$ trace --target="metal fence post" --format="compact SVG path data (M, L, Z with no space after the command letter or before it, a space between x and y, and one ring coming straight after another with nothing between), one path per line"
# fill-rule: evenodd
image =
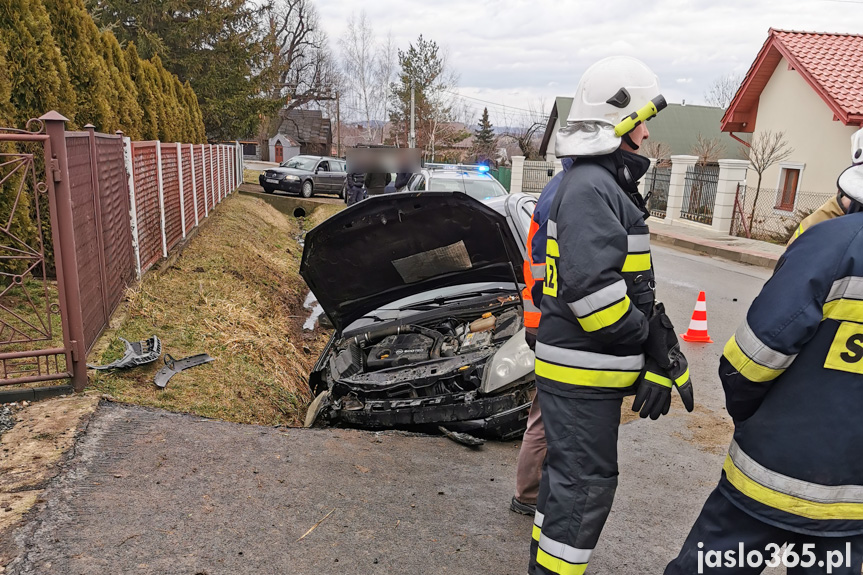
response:
M132 145L130 137L123 137L124 156L128 185L130 204L130 225L136 264L136 279L140 280L142 275L141 266L137 212Z
M213 148L212 144L208 144L209 153L210 161L210 183L211 195L213 203L211 207L214 209L216 204L216 188L214 180L214 172L215 174L214 165L214 159Z
M197 199L197 186L195 165L194 150L194 145L190 143L190 159L193 194L193 201L195 220L195 227L199 226L198 206Z
M177 163L178 169L178 177L180 197L180 209L182 238L186 237L185 199L182 159L182 152L181 143L177 142L176 145Z
M218 197L219 202L221 202L224 196L223 175L222 148L221 144L216 146L217 152L217 176L218 188L219 192Z
M70 352L67 357L71 364L72 382L75 390L81 392L86 386L88 381L87 376L84 326L79 287L79 279L71 192L65 134L65 124L68 120L56 111L52 111L39 118L44 122L46 133L50 138L49 142L51 158L46 160L46 177L53 177L57 228L53 233L55 249L55 262L61 311L65 308L65 322L68 326Z
M160 225L163 253L163 257L167 258L166 224L164 198L161 147L161 141L156 141L157 167L158 195L160 210Z

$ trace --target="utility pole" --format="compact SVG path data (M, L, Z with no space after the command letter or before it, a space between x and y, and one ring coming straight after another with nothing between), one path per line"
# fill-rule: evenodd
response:
M340 111L340 95L338 91L336 93L336 105L337 127L337 157L341 158L341 134Z
M411 102L410 123L409 148L416 148L415 120L415 96L414 83L412 79L411 84Z

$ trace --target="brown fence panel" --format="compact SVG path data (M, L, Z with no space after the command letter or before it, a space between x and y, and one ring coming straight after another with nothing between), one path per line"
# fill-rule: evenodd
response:
M106 135L97 135L95 139L98 183L100 198L102 227L106 269L107 301L109 312L113 312L122 299L125 290L135 279L135 259L130 224L130 206L122 138L118 136Z
M132 142L132 149L136 207L141 267L142 273L151 267L162 255L161 216L159 202L156 142Z
M195 227L194 182L192 174L192 160L190 147L185 145L180 148L181 152L183 181L182 182L182 188L184 212L185 230L187 234L191 229Z
M201 222L206 216L207 211L206 207L206 195L204 187L204 165L203 148L200 146L193 146L194 153L193 154L195 165L195 175L197 190L197 203L196 208L198 219Z
M169 144L162 144L161 149L163 193L165 217L165 232L168 251L182 239L181 211L177 150L175 145Z
M79 286L69 286L79 290L85 339L84 346L87 350L109 320L106 305L107 298L103 290L102 275L100 261L105 257L100 252L96 199L92 176L89 133L83 132L69 132L66 136L69 178L72 202L76 255L77 253Z

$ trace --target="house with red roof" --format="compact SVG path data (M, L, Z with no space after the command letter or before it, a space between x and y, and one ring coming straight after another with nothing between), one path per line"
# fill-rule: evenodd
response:
M837 177L850 163L850 139L852 134L863 125L863 36L855 35L789 31L770 29L768 36L721 121L721 130L735 136L748 133L756 137L761 131L784 132L786 141L795 150L788 159L768 169L762 179L762 188L776 189L775 210L794 212L799 191L828 195L835 194ZM747 180L754 185L757 175L750 171Z

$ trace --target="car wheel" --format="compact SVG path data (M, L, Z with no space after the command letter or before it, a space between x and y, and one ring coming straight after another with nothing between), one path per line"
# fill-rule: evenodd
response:
M264 193L271 194L275 191L274 190L272 187L267 186L263 186Z
M340 192L339 193L339 198L343 200L346 200L347 195L346 192L346 186L343 186Z
M314 192L312 183L310 180L306 180L303 184L301 190L301 196L304 198L308 198L312 197Z

